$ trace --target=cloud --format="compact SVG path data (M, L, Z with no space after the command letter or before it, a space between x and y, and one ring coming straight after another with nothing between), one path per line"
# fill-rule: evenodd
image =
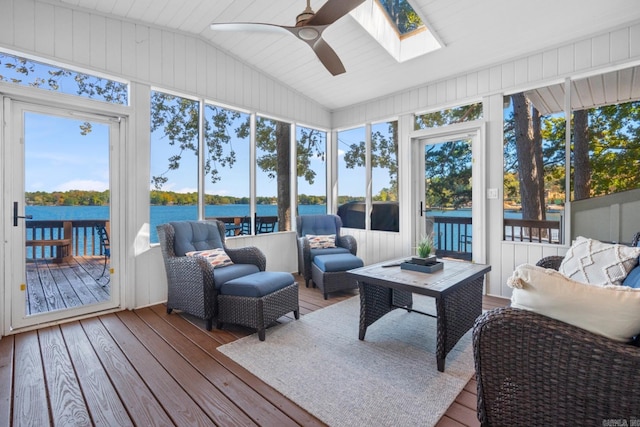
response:
M73 181L68 181L57 186L54 190L55 191L83 190L88 191L104 191L109 189L109 183L104 181L88 180L71 180Z

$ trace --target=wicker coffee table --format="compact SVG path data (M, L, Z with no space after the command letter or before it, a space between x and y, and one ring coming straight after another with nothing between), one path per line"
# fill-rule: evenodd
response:
M440 372L444 372L446 356L459 340L473 325L476 319L482 312L482 291L485 274L491 270L491 266L460 261L439 260L445 264L443 269L431 274L401 269L399 264L406 259L399 259L375 264L347 271L358 283L360 295L360 314L359 339L364 340L367 328L383 316L393 310L399 308L437 318L437 347L436 351L437 367ZM412 293L429 296L436 299L436 316L412 309Z

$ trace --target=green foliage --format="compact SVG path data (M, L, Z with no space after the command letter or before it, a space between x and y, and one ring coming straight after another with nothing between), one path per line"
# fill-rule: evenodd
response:
M472 171L472 159L470 143L464 141L450 141L426 146L425 159L426 205L430 207L453 208L459 208L468 205L472 199L472 189L471 185Z
M482 103L478 103L469 105L433 112L415 116L415 130L435 128L453 124L476 120L482 118L482 114L483 108Z
M105 206L109 205L109 191L107 190L101 192L95 191L73 190L62 192L45 192L41 191L25 193L25 200L27 205L46 206Z

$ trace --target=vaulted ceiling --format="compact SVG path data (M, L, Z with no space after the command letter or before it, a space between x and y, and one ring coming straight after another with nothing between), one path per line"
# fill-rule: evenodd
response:
M399 64L351 15L345 16L325 30L323 37L340 57L347 72L334 77L326 70L306 43L290 35L236 32L217 32L210 29L211 22L257 22L294 26L296 17L306 6L306 0L56 0L84 9L195 35L323 105L331 111L472 70L612 29L640 19L640 8L637 0L544 0L530 1L506 0L408 0L444 45L441 49ZM311 0L311 6L317 12L326 0ZM368 0L361 7L367 7Z

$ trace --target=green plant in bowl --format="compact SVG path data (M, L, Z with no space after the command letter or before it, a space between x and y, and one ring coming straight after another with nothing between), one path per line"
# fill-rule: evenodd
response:
M416 248L417 256L421 258L429 258L433 250L433 238L431 234L427 236L423 236L419 241Z

